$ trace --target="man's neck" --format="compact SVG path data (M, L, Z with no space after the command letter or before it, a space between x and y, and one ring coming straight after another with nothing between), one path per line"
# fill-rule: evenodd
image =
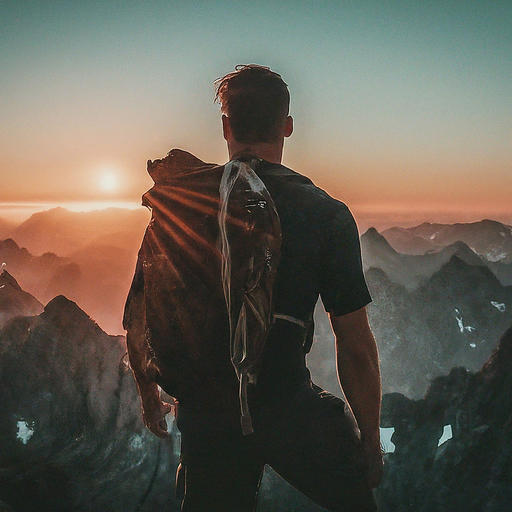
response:
M231 160L245 156L253 156L267 161L272 163L281 164L282 159L284 140L273 143L241 143L234 141L228 141L228 149L229 159Z

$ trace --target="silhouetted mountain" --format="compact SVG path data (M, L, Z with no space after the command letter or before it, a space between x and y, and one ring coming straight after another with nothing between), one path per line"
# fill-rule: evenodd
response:
M83 306L106 331L113 333L124 333L121 323L124 305L135 267L136 250L133 246L131 250L106 244L98 245L94 242L66 258L59 257L52 253L46 253L41 256L34 256L24 248L20 248L12 239L0 242L0 262L5 262L8 270L15 275L21 286L44 304L58 295L64 295ZM134 235L129 234L116 236L113 234L112 241L121 245L135 244Z
M368 308L371 324L379 345L384 392L397 391L416 398L423 395L431 379L449 371L454 366L464 366L471 370L477 370L489 356L494 347L494 342L512 321L512 287L503 287L487 267L469 265L455 256L424 285L414 290L409 290L392 282L381 269L370 269L366 274L373 301Z
M54 297L56 294L49 296L46 294L48 284L54 273L58 271L61 267L70 263L69 259L59 257L52 253L46 253L40 256L34 256L25 248L21 248L13 239L8 239L0 242L0 262L5 263L5 268L13 275L14 275L22 288L30 293L43 303Z
M62 256L67 256L83 248L91 243L96 239L107 236L112 237L111 241L122 236L121 234L126 233L126 238L131 238L135 244L132 250L136 251L141 239L149 218L148 210L142 208L134 210L115 208L85 212L73 212L61 207L57 207L46 211L39 212L34 214L14 230L12 238L21 246L25 247L33 254L37 255L46 252L52 252Z
M424 399L415 401L397 393L384 396L381 426L394 428L392 439L396 452L386 455L385 476L379 491L379 511L384 512L420 512L443 511L460 512L475 511L502 512L510 509L512 501L512 487L510 482L512 452L512 331L510 327L502 337L498 349L478 373L472 374L461 368L455 368L446 376L437 378L430 387ZM444 428L449 428L453 437L438 447Z
M473 250L478 254L490 261L501 261L505 263L512 263L512 227L508 226L496 221L488 220L484 220L476 223L438 224L424 223L420 225L406 230L413 235L424 239L435 245L442 247L453 243L460 240L464 242Z
M398 252L405 254L416 255L422 255L430 251L439 249L439 247L431 242L431 241L415 235L405 228L397 227L393 227L383 231L381 233L392 247Z
M40 314L43 310L43 305L29 293L23 291L15 279L5 270L0 272L0 328L2 328L9 319L16 316L31 316Z
M73 302L60 295L50 302L39 316L12 318L0 332L0 388L2 392L2 406L0 410L0 500L17 512L47 511L64 512L75 510L111 512L128 511L179 510L172 498L172 483L177 462L175 451L169 441L160 440L148 432L142 424L139 399L133 377L126 361L124 338L108 336Z
M391 281L411 289L423 284L455 255L469 264L480 266L485 264L465 243L458 241L442 249L438 252L430 254L418 255L401 254L394 250L385 237L378 233L374 228L371 228L361 236L361 245L364 269L380 268L387 274Z
M493 273L500 281L504 286L508 286L512 285L512 263L504 263L500 261L494 262L489 261L485 263L490 269Z

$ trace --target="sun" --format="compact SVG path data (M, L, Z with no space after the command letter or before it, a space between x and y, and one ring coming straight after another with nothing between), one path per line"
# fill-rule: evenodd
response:
M118 179L116 175L112 173L103 173L100 178L99 185L102 190L106 192L112 192L118 189Z

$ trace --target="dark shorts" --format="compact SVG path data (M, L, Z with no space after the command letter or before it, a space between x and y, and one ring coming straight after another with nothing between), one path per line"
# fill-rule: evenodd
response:
M287 400L280 401L253 414L255 433L247 436L231 434L213 436L188 431L180 426L180 411L177 420L182 433L182 459L177 477L177 491L184 494L182 512L253 512L256 507L257 493L265 464L269 465L288 482L314 502L332 512L368 512L376 510L372 492L367 485L366 466L358 430L351 413L343 400L313 386L300 391Z

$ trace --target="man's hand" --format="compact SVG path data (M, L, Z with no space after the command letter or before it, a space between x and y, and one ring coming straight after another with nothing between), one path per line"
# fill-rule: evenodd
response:
M152 354L146 338L144 315L144 288L142 266L142 261L138 259L136 272L128 300L123 323L127 331L127 346L129 359L137 385L142 402L143 420L146 427L158 437L165 438L169 436L165 417L172 409L171 404L162 401L160 397L160 390L155 381L157 369L152 360Z
M166 402L161 401L160 399L157 400L153 399L143 404L143 418L145 425L152 433L161 438L169 437L169 433L167 430L167 424L165 417L172 409L172 405Z

